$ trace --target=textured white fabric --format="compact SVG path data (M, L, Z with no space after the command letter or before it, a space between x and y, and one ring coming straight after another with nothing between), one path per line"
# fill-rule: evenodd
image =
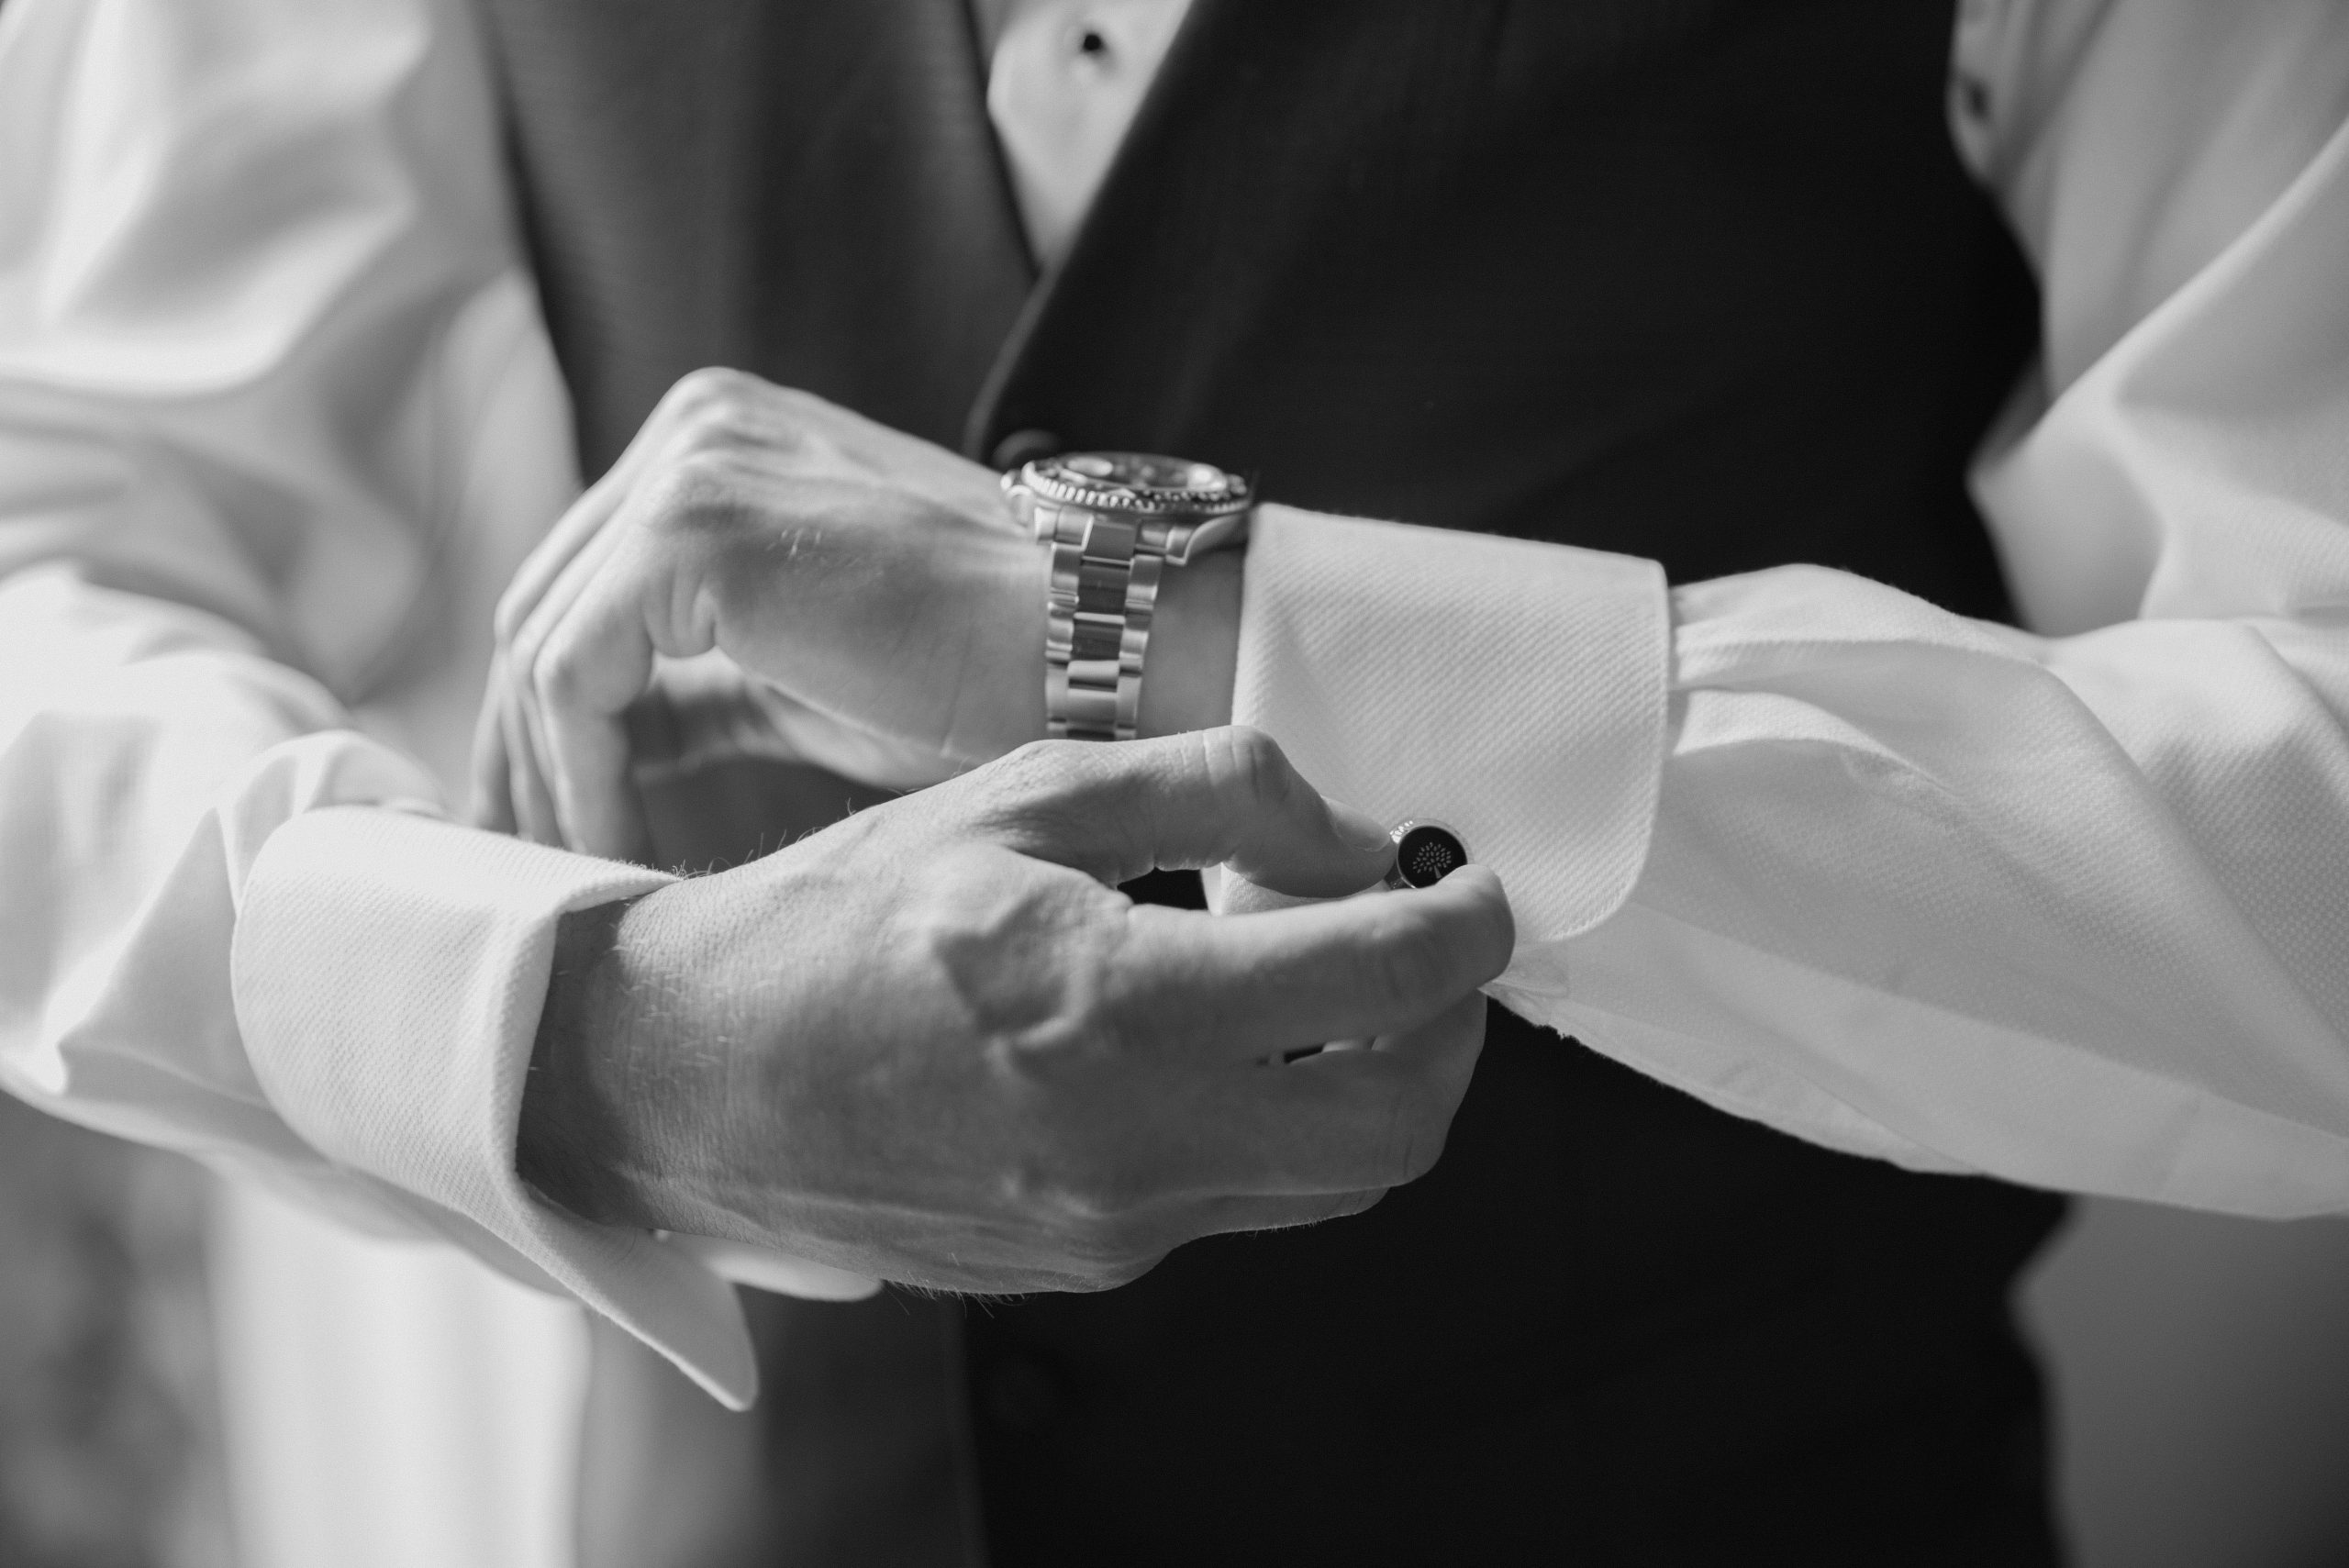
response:
M989 49L988 111L1001 146L1031 252L1041 267L1055 267L1064 255L1188 7L1189 0L978 0L982 28L996 33Z
M1307 778L1387 822L1428 817L1449 824L1508 885L1521 944L1553 945L1603 920L1620 906L1644 862L1664 740L1670 631L1662 571L1652 562L1488 536L1338 518L1266 505L1252 528L1234 715L1274 734ZM1569 722L1527 722L1545 714Z
M2037 637L1975 626L1837 573L1791 571L1663 593L1640 564L1272 513L1249 567L1239 711L1289 738L1318 783L1367 805L1451 818L1507 871L1525 938L1504 996L1708 1100L1820 1140L1909 1162L2270 1214L2343 1207L2344 938L2343 570L2345 7L2324 0L1968 0L1956 42L1959 142L2001 194L2048 281L2048 368L1983 469L1982 492ZM564 398L510 226L486 71L459 0L7 0L0 6L0 1084L65 1117L210 1158L355 1224L448 1236L480 1258L592 1297L737 1395L733 1307L662 1250L553 1221L514 1192L504 1134L528 1039L529 980L555 914L623 873L568 857L515 857L425 820L462 771L495 593L575 486ZM1016 161L1023 126L1077 126L1058 209L1081 209L1138 95L1129 77L1104 106L992 98ZM351 1400L340 1419L463 1424L500 1389L414 1363L401 1413ZM308 1366L319 1377L365 1347L321 1324ZM1469 688L1451 607L1486 616ZM417 986L389 1004L370 956L397 957ZM1097 72L1036 71L1038 92L1085 93Z
M517 1122L560 915L647 893L669 877L389 810L345 807L295 814L274 829L255 863L237 920L232 968L239 1026L262 1086L298 1137L338 1166L384 1184L387 1207L397 1207L527 1283L568 1292L637 1332L662 1331L676 1354L718 1396L740 1406L755 1395L755 1364L729 1286L698 1262L641 1232L583 1223L534 1198L512 1170Z

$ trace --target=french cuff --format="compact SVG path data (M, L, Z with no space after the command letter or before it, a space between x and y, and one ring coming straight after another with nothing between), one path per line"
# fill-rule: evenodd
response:
M756 1396L756 1363L733 1290L705 1262L646 1232L586 1223L535 1197L514 1172L519 1107L562 914L644 894L672 879L643 868L573 854L395 809L339 807L303 811L275 828L260 850L244 886L231 951L236 1017L256 1074L282 1118L326 1158L403 1194L424 1222L508 1271L568 1292L648 1341L725 1404L741 1409Z
M1642 871L1653 826L1664 740L1671 633L1666 584L1657 563L1631 557L1498 537L1339 517L1266 506L1252 524L1239 639L1233 719L1266 730L1315 785L1389 822L1432 817L1458 829L1473 859L1495 869L1508 891L1520 952L1586 931L1617 911Z

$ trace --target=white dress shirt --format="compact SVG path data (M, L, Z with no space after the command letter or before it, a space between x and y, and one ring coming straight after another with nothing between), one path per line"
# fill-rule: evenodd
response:
M1954 40L1954 134L2021 233L2046 290L2044 361L1981 458L1977 488L2031 631L1971 622L1853 575L1801 566L1667 590L1650 562L1265 507L1249 549L1235 717L1268 728L1322 788L1385 817L1441 817L1505 878L1520 926L1517 959L1492 990L1511 1006L1720 1107L1819 1142L1914 1165L2257 1215L2349 1211L2349 6L2329 0L1971 0ZM498 589L577 486L565 399L515 236L480 39L461 0L6 0L0 11L0 1084L72 1120L190 1152L359 1226L441 1237L507 1274L611 1315L731 1402L753 1391L750 1350L729 1290L696 1255L538 1204L512 1174L514 1123L559 915L657 885L662 874L492 837L449 822ZM1005 11L988 101L1039 254L1066 247L1180 13L1149 0L1053 1Z

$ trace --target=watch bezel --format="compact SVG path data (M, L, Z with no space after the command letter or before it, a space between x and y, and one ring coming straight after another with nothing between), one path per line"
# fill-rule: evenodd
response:
M1045 501L1112 514L1206 519L1245 511L1253 504L1252 487L1245 477L1209 463L1148 453L1122 451L1087 451L1033 460L1016 471L1019 484ZM1180 470L1189 474L1208 476L1208 484L1154 484L1145 475L1152 470ZM1109 473L1091 473L1080 463L1109 465Z

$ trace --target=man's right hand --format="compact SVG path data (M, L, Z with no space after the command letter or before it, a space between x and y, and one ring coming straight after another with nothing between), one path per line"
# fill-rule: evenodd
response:
M1105 1288L1137 1277L1174 1247L1201 1235L1297 1224L1357 1212L1432 1166L1482 1042L1481 985L1507 964L1514 931L1498 880L1472 865L1432 888L1226 917L1130 903L1113 885L1153 868L1229 864L1253 884L1330 899L1377 882L1390 852L1377 823L1323 799L1260 733L1222 728L1126 745L1041 742L948 784L862 814L740 869L676 883L632 903L569 917L523 1108L518 1165L542 1195L589 1218L748 1242L906 1284L980 1292ZM1302 1046L1373 1036L1374 1048L1264 1065Z

